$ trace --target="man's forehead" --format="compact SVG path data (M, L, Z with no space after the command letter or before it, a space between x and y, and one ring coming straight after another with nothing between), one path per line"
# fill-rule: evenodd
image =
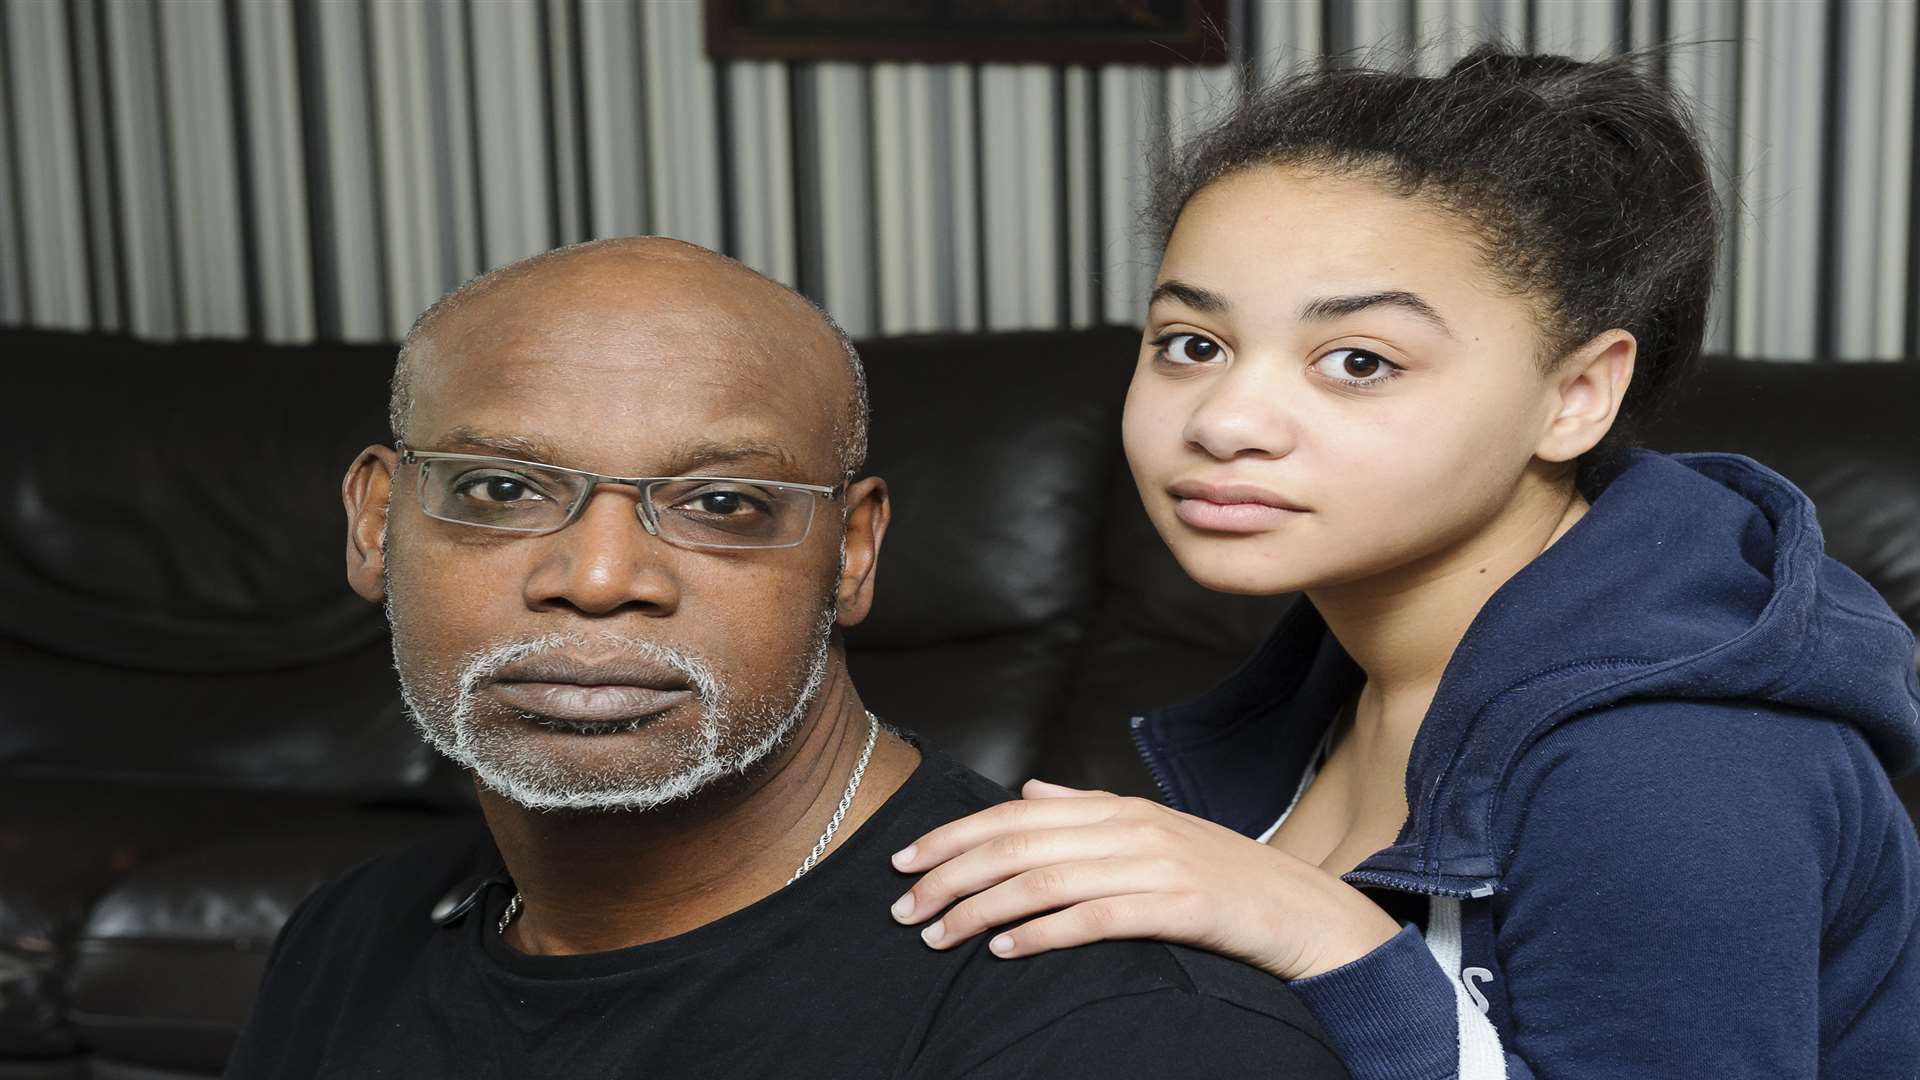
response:
M508 335L435 347L416 379L417 414L441 416L446 424L471 422L463 415L477 409L492 414L523 414L526 421L556 412L577 418L580 423L607 426L658 425L684 419L708 423L733 417L761 421L805 437L834 422L835 403L845 397L842 388L814 373L818 368L761 352L732 348L730 340L704 336L626 335L584 330L577 334Z
M431 324L419 346L428 367L459 367L565 358L569 366L593 367L610 376L628 368L657 376L767 381L790 395L822 390L837 394L849 376L840 339L815 310L783 288L738 268L723 274L700 262L669 274L652 260L584 261L531 272L522 280L510 280L464 301Z
M541 257L501 270L501 279L463 299L434 324L433 336L445 330L491 333L543 330L561 334L585 325L627 326L637 330L696 331L753 342L783 341L796 346L823 344L832 336L813 308L791 291L718 254L677 244L634 244Z
M847 395L845 363L822 363L814 343L795 340L792 332L754 333L752 327L684 308L643 313L566 306L538 315L515 315L498 320L464 319L430 341L414 378L416 420L436 429L468 424L509 433L534 428L550 430L563 420L576 426L609 428L678 426L741 419L785 431L788 441L832 440L840 406Z
M567 353L582 361L599 361L602 366L675 358L690 366L700 360L732 365L764 363L819 347L812 337L797 335L793 320L769 314L734 311L727 306L696 302L621 298L615 302L599 302L599 297L561 294L528 296L517 302L476 303L472 310L460 310L435 327L426 344L426 351L470 362Z

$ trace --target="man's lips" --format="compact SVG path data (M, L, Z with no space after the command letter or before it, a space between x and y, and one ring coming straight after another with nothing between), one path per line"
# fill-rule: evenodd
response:
M664 712L686 701L692 695L689 689L665 689L628 685L586 685L567 683L502 681L492 684L493 695L503 703L515 709L541 718L576 724L596 725L629 723Z
M1191 527L1208 531L1238 533L1253 533L1269 530L1308 510L1273 492L1253 485L1241 484L1216 484L1190 480L1175 483L1167 490L1175 497L1175 515Z
M675 707L693 696L687 679L676 670L643 658L621 657L600 661L589 661L563 655L544 655L510 663L494 675L490 688L497 699L520 711L566 724L589 725L623 724L637 721Z

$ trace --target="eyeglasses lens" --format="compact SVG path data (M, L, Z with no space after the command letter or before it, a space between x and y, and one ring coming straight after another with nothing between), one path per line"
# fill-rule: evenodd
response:
M421 461L420 466L420 507L429 517L487 528L506 528L515 532L541 532L566 524L566 511L581 490L577 480L565 474L463 461Z
M688 548L790 548L803 540L815 514L813 492L728 480L659 480L646 485L645 498L651 503L662 540ZM470 461L420 461L420 509L441 521L521 532L551 532L566 525L566 514L590 480L575 475Z
M791 488L770 488L733 480L660 480L646 487L660 526L660 538L692 548L788 548L806 539L806 529L814 516L814 495Z

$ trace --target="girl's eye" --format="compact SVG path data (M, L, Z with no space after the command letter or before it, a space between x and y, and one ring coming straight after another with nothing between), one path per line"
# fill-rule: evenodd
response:
M1154 342L1158 349L1157 356L1174 364L1195 364L1208 363L1218 360L1223 350L1219 344L1199 335L1182 333L1163 336Z
M1372 385L1387 381L1400 373L1401 368L1377 354L1360 349L1344 348L1334 350L1324 355L1313 365L1322 375L1350 385Z

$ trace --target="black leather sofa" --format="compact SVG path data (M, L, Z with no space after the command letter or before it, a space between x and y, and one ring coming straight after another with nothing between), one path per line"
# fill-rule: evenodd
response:
M125 339L1 330L11 390L0 403L0 1035L0 1078L88 1077L152 1080L216 1073L243 1017L276 928L312 886L365 858L444 828L473 810L468 783L418 745L400 714L381 615L344 587L338 477L357 448L386 438L384 408L391 347L138 344ZM896 504L874 617L849 639L853 671L870 705L1005 782L1037 773L1062 782L1151 794L1125 731L1130 711L1194 694L1233 667L1291 600L1212 595L1186 581L1144 521L1117 449L1118 414L1136 343L1132 330L882 340L865 344L875 411L872 469L892 481ZM1872 581L1912 626L1920 616L1920 365L1786 365L1719 360L1647 441L1664 449L1725 448L1749 452L1795 478L1818 502L1832 552Z

